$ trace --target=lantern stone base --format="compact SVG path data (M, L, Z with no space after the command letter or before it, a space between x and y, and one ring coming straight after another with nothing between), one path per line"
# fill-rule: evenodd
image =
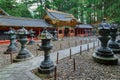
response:
M53 72L55 68L55 66L52 67L47 69L44 69L40 67L38 68L38 72L42 74L49 74Z
M111 49L114 54L120 54L120 49L116 49L112 48Z
M120 40L117 40L118 45L120 46Z
M95 53L94 52L92 56L94 60L94 61L100 63L100 64L111 65L117 65L118 64L118 60L117 56L113 55L112 57L106 57L100 56ZM104 54L105 54L105 53L104 52Z
M22 50L21 50L14 60L14 62L24 61L30 59L34 57L31 52L30 52L26 49Z
M117 40L118 43L120 43L120 40Z
M38 67L38 72L42 74L49 74L53 72L55 68L55 66L53 62L51 61L48 63L42 62L39 68Z
M8 49L3 53L6 54L17 53L16 49Z
M16 59L18 58L13 59L13 62L19 62L29 60L33 58L34 57L27 57L29 58L20 59Z
M119 54L120 52L120 48L117 42L112 42L112 41L108 43L109 48L114 52L112 53Z

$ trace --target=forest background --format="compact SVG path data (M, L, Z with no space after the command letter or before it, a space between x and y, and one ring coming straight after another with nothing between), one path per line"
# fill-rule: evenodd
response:
M64 12L72 14L79 20L82 22L84 21L84 17L86 19L87 23L93 24L98 23L100 22L103 17L106 17L109 22L115 22L120 23L120 0L0 0L0 7L4 10L9 14L12 16L20 17L24 17L40 19L43 17L45 8L46 7L50 9L51 9Z

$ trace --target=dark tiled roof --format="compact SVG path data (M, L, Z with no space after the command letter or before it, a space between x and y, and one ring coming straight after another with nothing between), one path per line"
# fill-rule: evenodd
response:
M93 26L89 24L79 24L78 26L77 24L75 28L93 28Z
M46 22L45 20L41 19L36 19L24 18L12 17L8 16L10 17L6 16L0 16L0 26L14 26L12 27L16 26L20 27L18 26L23 26L23 25L27 27L51 27L53 26L47 23Z
M48 16L52 19L66 21L71 21L73 19L77 19L71 14L70 14L58 11L46 9L46 12Z

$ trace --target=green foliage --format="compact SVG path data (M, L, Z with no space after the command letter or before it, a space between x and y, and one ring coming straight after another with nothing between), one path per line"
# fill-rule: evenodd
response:
M120 9L119 11L120 5L120 0L113 0L115 1L111 0L110 1L108 0L106 0L106 4L107 4L106 8L107 6L106 11L106 16L109 18L110 22L115 22L120 23ZM109 3L107 3L107 1L109 1Z
M17 0L0 0L0 7L6 11L6 12L12 16L25 17L32 17L30 11L28 9L27 5L23 3L19 3L19 4L15 1Z
M101 21L102 18L105 17L111 22L114 22L115 21L120 23L120 14L119 16L120 12L119 8L120 6L120 0L50 0L52 1L46 0L22 0L22 2L21 3L17 3L16 0L0 0L0 7L3 9L9 14L13 16L28 17L32 17L30 11L27 9L30 7L34 4L36 3L38 4L36 9L33 11L34 15L34 18L41 18L43 17L45 13L44 12L45 6L50 9L52 9L65 12L72 14L73 14L77 19L79 15L81 19L83 22L83 16L86 16L87 22L90 23L95 23L95 19L94 21L93 16L96 16L97 18L97 22ZM104 6L104 10L103 8ZM46 2L43 2L44 1Z
M34 10L34 15L35 13L34 18L42 18L44 15L44 10L43 5L39 5L41 6L38 6L36 10Z

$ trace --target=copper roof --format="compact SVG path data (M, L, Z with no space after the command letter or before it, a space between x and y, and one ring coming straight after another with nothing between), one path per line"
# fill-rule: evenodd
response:
M93 26L89 24L79 24L78 26L77 24L75 28L93 28Z
M76 21L76 18L71 14L66 13L58 11L47 9L46 8L46 12L48 16L52 19L64 21L72 21L70 20L75 19Z
M45 20L41 19L35 19L27 18L23 18L8 16L0 16L0 26L14 26L12 27L17 26L19 27L24 25L26 27L52 27L52 25L48 24Z

